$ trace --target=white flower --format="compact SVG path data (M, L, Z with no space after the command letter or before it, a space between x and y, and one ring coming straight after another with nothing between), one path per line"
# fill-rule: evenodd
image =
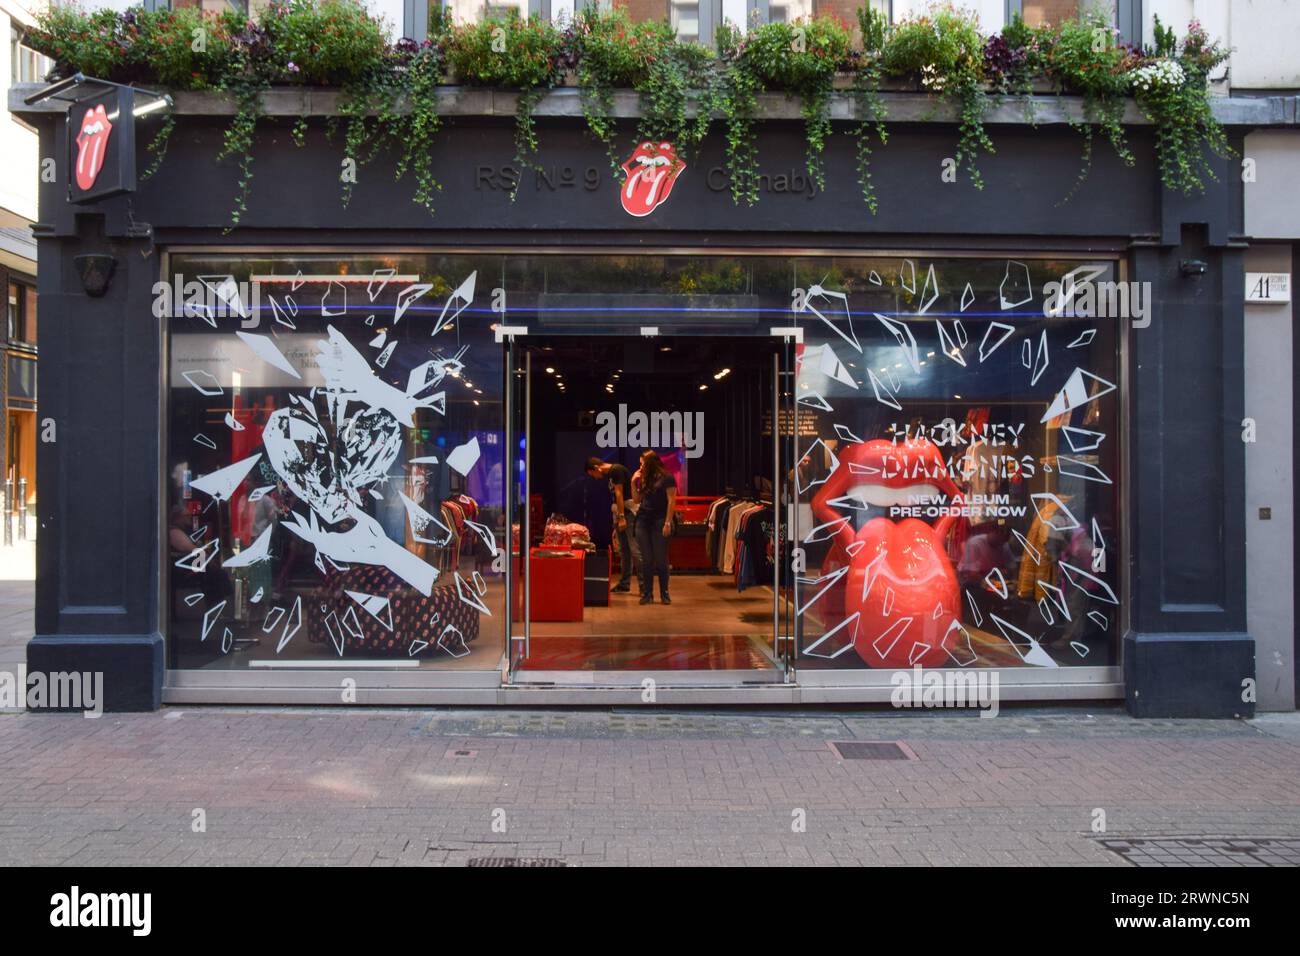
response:
M1180 64L1170 59L1162 59L1131 71L1130 76L1134 90L1145 92L1161 89L1174 89L1182 86L1185 80L1185 74Z

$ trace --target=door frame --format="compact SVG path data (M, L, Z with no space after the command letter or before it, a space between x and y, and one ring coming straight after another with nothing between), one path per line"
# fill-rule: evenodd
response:
M794 654L797 643L794 631L793 599L783 600L781 589L783 563L778 549L774 570L771 638L765 644L773 669L682 669L678 670L528 669L526 663L531 643L530 620L530 583L525 569L521 586L522 622L513 621L513 554L508 564L506 590L511 613L507 616L506 653L503 662L503 685L521 687L620 687L655 686L752 688L794 684ZM782 477L784 464L793 465L794 438L791 434L789 448L784 448L779 424L784 401L794 405L795 345L804 339L801 327L772 327L765 333L721 335L713 331L695 332L674 326L670 334L677 339L729 339L772 343L772 463L774 538L781 541L782 512L787 489ZM513 451L518 441L513 428L521 410L514 407L513 375L523 372L524 514L521 524L521 568L531 543L528 518L531 481L531 351L525 342L523 369L518 368L516 341L531 335L527 327L511 326L497 329L497 340L503 343L506 384L505 447ZM545 330L546 339L585 336L603 339L660 338L659 327L641 326L639 337L627 329ZM507 528L513 528L514 479L505 494ZM785 528L791 535L797 527L796 510L791 496ZM516 658L515 649L522 644L523 654Z

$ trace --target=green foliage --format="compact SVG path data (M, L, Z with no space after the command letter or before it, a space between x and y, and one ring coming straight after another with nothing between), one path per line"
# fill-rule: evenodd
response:
M671 141L682 159L697 151L718 115L723 121L726 172L734 202L752 205L759 193L757 130L760 92L777 90L799 98L804 121L808 172L818 190L826 188L822 157L831 128L829 106L836 72L852 71L857 171L864 201L873 213L878 206L869 168L873 148L889 139L881 90L884 76L916 77L924 90L959 105L958 165L982 188L976 157L994 149L984 127L989 94L1028 93L1037 78L1049 77L1058 93L1083 97L1083 117L1074 124L1084 136L1082 182L1090 167L1095 130L1099 127L1125 163L1133 164L1122 122L1130 95L1152 121L1162 182L1173 191L1197 192L1214 173L1210 157L1233 152L1211 111L1207 75L1228 56L1194 21L1182 41L1156 18L1153 44L1146 52L1119 43L1106 15L1095 14L1031 29L1017 16L993 37L982 37L972 15L946 5L892 26L873 8L856 11L862 48L853 50L848 28L833 17L755 25L746 33L726 23L718 30L717 51L678 41L667 22L633 22L624 10L584 10L566 34L540 18L520 19L517 14L454 27L442 6L432 8L429 41L386 43L386 28L357 0L276 0L253 18L231 11L212 13L191 7L169 10L92 11L59 4L40 16L23 42L55 60L54 77L79 73L119 82L224 92L236 105L217 158L235 157L239 171L232 229L246 213L262 94L277 84L338 86L344 158L363 166L386 148L396 153L395 175L413 174L415 202L431 210L438 185L432 174L432 148L443 123L437 112L439 86L448 80L517 91L516 163L537 169L535 107L567 67L577 71L586 121L617 169L625 157L612 116L615 89L634 89L640 101L637 140ZM148 178L162 161L176 120L168 114L150 140ZM306 114L289 129L296 143L306 142ZM341 198L348 203L353 185L344 177Z
M1083 163L1078 182L1086 179L1091 167L1094 127L1098 125L1124 164L1132 166L1135 158L1128 146L1122 122L1129 82L1125 74L1140 61L1133 49L1116 42L1116 32L1103 13L1093 12L1078 20L1065 21L1045 36L1050 38L1050 48L1046 56L1046 70L1059 91L1083 95L1084 102L1084 120L1074 124L1085 136Z
M383 23L371 16L358 0L289 0L284 3L273 3L263 13L260 20L271 54L266 67L274 74L269 78L314 85L340 85L356 79L382 63L387 49L387 41Z
M925 15L898 23L888 32L881 56L882 68L890 75L919 75L923 88L944 98L956 100L959 107L959 139L955 157L958 168L964 168L976 189L983 189L983 180L975 161L980 150L992 154L995 150L982 122L989 106L984 89L984 40L973 15L951 7L937 7Z
M561 70L562 36L551 23L537 17L523 20L513 8L505 18L487 18L477 23L453 26L447 39L447 62L457 77L467 82L519 91L516 111L515 160L522 168L541 169L533 158L538 146L533 110L537 102L557 81Z
M1168 189L1188 194L1203 192L1205 187L1202 175L1217 179L1205 150L1223 158L1233 154L1222 128L1213 117L1208 97L1208 73L1227 59L1228 51L1210 39L1198 22L1193 21L1180 47L1173 29L1165 29L1156 17L1154 54L1161 58L1130 73L1133 92L1140 107L1153 122L1156 133L1156 149L1163 184Z
M175 10L135 11L132 19L124 22L126 32L132 39L132 59L142 66L148 64L161 84L174 89L204 89L219 85L223 76L229 71L234 57L234 38L248 26L244 13L232 11L213 13L190 7Z
M888 141L888 132L885 122L886 111L880 95L880 85L882 74L881 57L887 30L887 20L883 12L869 6L859 8L857 12L860 32L863 42L863 51L854 80L853 94L858 122L854 132L855 142L855 158L859 184L864 201L874 216L878 210L878 201L870 170L873 135L884 146Z
M36 27L27 33L24 42L29 47L53 59L57 74L64 76L79 72L105 79L128 80L135 60L123 16L110 9L87 12L77 6L54 6L37 17Z
M743 33L727 24L718 31L718 45L723 68L715 103L725 117L727 166L733 200L751 205L758 199L758 175L755 125L758 93L768 89L780 89L799 97L805 125L806 165L811 179L819 190L826 187L822 157L830 130L829 103L835 72L849 60L850 33L843 23L829 16L814 19L762 25Z

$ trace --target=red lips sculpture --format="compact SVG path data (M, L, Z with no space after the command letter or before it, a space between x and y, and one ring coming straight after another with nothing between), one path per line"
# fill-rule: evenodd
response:
M843 583L820 599L827 617L826 630L855 613L859 614L853 647L866 665L880 668L933 667L951 663L944 646L954 621L960 621L960 588L944 542L958 517L944 515L933 526L913 517L896 521L875 516L856 532L835 503L860 486L875 486L895 490L929 484L948 497L948 504L961 505L961 493L947 472L941 451L927 439L898 443L880 439L847 446L839 452L839 464L812 499L812 510L821 524L840 522L833 535L833 544L822 565L822 576L848 566Z
M78 153L75 171L75 180L80 190L86 191L92 188L103 166L107 153L107 144L112 128L102 103L87 110L83 115L80 130L76 138Z
M620 190L620 200L625 211L632 216L641 217L647 216L667 200L677 179L685 167L685 163L677 156L674 146L668 142L643 141L622 166L626 178Z

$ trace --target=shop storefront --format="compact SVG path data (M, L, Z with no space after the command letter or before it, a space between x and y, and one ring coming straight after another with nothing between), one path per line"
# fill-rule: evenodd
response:
M1255 665L1242 609L1242 208L1229 161L1207 196L1192 202L1160 189L1149 131L1132 125L1133 169L1098 151L1090 177L1077 183L1076 133L1062 122L1030 127L1014 107L997 113L999 152L985 161L983 191L941 179L952 125L918 112L875 162L879 213L804 177L801 126L778 118L765 124L760 202L738 207L724 187L721 145L711 142L675 177L638 186L612 174L560 91L538 109L545 168L512 168L511 124L468 99L448 115L458 147L437 152L438 210L431 219L376 161L344 210L336 201L337 155L315 129L296 147L283 123L257 136L258 175L239 229L226 231L231 169L210 162L222 134L209 99L180 105L167 164L133 194L73 208L53 185L41 196L42 407L58 421L58 441L42 444L37 634L31 666L104 670L110 703L123 708L187 702L479 704L888 702L899 672L997 673L1003 700L1125 700L1137 715L1238 715ZM588 455L631 466L651 447L670 465L682 514L671 605L627 606L633 628L607 593L568 618L539 613L561 602L569 571L544 561L553 513L579 522L606 556L615 537L603 482L582 475ZM853 182L853 143L833 136L826 150L828 182ZM111 257L111 279L98 296L83 289L85 256ZM51 112L31 111L53 153L64 133Z

